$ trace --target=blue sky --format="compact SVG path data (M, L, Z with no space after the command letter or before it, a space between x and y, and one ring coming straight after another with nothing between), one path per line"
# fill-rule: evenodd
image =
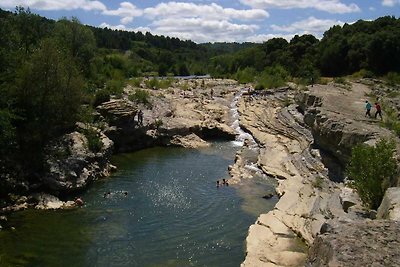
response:
M185 1L135 0L128 1L112 0L0 0L0 8L12 10L18 5L30 7L33 12L55 20L64 17L77 17L82 23L94 26L135 31L150 32L154 34L193 40L198 43L209 42L243 42L247 41L256 42L262 42L274 37L283 37L289 40L296 34L310 33L319 38L324 31L337 24L352 23L360 19L367 20L373 20L386 14L400 18L400 0L257 0L191 0Z

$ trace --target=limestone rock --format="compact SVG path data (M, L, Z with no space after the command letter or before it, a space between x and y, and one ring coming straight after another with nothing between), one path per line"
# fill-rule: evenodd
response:
M392 187L394 188L389 188L387 189L381 204L379 208L378 209L377 218L380 219L388 219L398 221L400 221L400 188L398 187Z
M134 118L138 111L137 106L133 104L129 101L124 99L118 99L112 100L104 103L97 107L97 111L104 117L109 121L110 125L114 125L118 127L124 127L127 125L134 125L135 123Z
M84 187L89 183L101 176L108 175L109 165L109 159L111 155L113 147L113 142L103 134L99 133L102 146L99 152L95 153L89 150L87 142L88 142L84 134L77 132L73 132L62 137L56 142L47 148L47 155L46 162L49 167L49 172L41 178L42 183L49 189L54 192L68 192L75 191Z
M370 221L361 221L336 224L327 232L318 236L315 241L309 252L306 266L341 266L345 267L350 266L400 266L400 251L397 249L400 244L400 223L395 221L379 220Z
M182 136L178 136L180 135L175 136L171 139L170 143L176 146L179 146L187 148L198 148L205 147L209 146L209 143L201 139L201 138L194 134L188 134L190 135Z
M340 194L340 200L343 207L344 212L348 212L349 208L361 202L361 201L358 195L355 190L352 189L347 187L343 187Z
M44 209L46 210L51 209L70 208L74 206L74 202L70 201L64 202L52 195L42 193L34 196L35 197L37 201L37 205L34 207L37 209Z

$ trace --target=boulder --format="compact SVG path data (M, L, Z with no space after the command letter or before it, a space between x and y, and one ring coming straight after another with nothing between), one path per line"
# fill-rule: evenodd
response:
M137 124L136 123L133 118L137 115L138 109L136 105L129 101L124 99L115 99L117 100L112 100L104 103L97 107L97 111L105 118L106 118L110 125L120 127L124 127Z
M397 249L400 244L400 223L393 221L375 220L373 221L368 220L364 221L338 222L326 227L326 232L318 235L309 251L306 266L396 266L400 266L400 251Z
M380 219L388 219L398 221L400 221L400 188L398 187L393 187L387 189L381 204L377 212L377 218Z
M83 188L89 183L101 176L107 176L109 173L109 158L111 157L113 146L113 142L103 134L99 132L99 137L102 144L100 151L96 152L90 151L88 145L88 141L84 134L76 132L64 135L46 149L47 152L46 161L49 171L40 178L42 182L50 191L55 193L76 191Z
M169 143L173 145L188 148L195 148L208 147L209 145L209 143L208 143L196 135L194 134L188 134L190 135L182 136L178 136L180 135L173 136Z

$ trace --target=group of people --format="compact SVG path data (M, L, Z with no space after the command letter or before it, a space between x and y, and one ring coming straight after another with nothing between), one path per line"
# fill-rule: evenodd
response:
M222 182L221 184L219 180L216 181L216 185L218 189L220 186L225 186L223 185L228 186L229 186L229 185L228 181L224 178L223 180L222 178Z
M381 107L378 102L375 102L374 106L375 110L374 118L376 119L378 115L382 121L382 114ZM370 112L371 112L372 107L371 102L370 104L368 100L366 100L366 104L365 109L366 107L366 112L365 116L372 117Z

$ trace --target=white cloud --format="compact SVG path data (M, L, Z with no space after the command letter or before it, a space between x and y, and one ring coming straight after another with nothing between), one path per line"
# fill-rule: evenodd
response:
M124 26L126 25L111 25L105 22L102 23L98 26L101 28L108 28L114 30L126 30L128 29Z
M144 15L154 21L150 26L154 34L166 35L176 37L183 39L189 39L199 43L203 42L232 41L243 40L255 32L260 27L254 24L233 23L232 20L239 20L243 21L254 20L262 20L270 16L267 11L259 9L250 9L244 10L229 8L225 8L215 3L207 4L202 4L177 2L159 3L154 7L144 9Z
M105 22L103 22L97 27L104 28L108 28L114 30L121 30L128 31L139 32L139 31L143 33L150 32L151 32L151 29L147 27L142 27L132 28L126 27L126 26L121 24L119 25L111 25Z
M289 25L281 26L275 25L271 25L272 30L278 32L294 33L305 34L312 34L318 36L316 37L321 36L323 32L327 30L334 25L343 25L344 23L340 21L334 20L324 20L318 19L314 17L309 17L307 19L295 22Z
M304 9L305 8L313 8L321 11L325 11L331 13L346 13L359 12L360 8L356 4L352 3L348 5L344 4L339 0L240 0L240 2L246 5L250 6L254 8L261 8L265 9L272 8L287 9L300 8ZM386 1L399 1L397 0L383 0Z
M142 16L143 12L142 10L136 7L136 6L129 2L121 2L119 8L115 10L105 10L101 13L105 15L116 16L122 17L122 19L120 20L122 24L127 24L133 21L133 18L136 17Z
M193 18L197 18L228 19L253 20L260 20L269 17L269 15L267 11L260 9L254 9L242 10L230 8L224 8L219 5L212 3L208 5L191 3L175 2L169 2L167 3L161 3L153 7L144 9L144 13L151 18L164 17Z
M46 10L73 10L77 9L90 10L106 10L106 6L101 2L99 1L83 0L28 0L0 0L0 7L10 8L14 8L18 6L30 7L31 9Z
M120 20L121 23L126 25L127 24L133 21L133 17L125 17Z
M400 6L400 0L383 0L382 3L383 6L393 7L394 6L397 4L399 4Z
M157 21L152 24L153 28L152 33L177 37L183 39L189 39L198 43L207 42L217 42L222 41L230 42L239 40L243 40L254 33L259 27L256 25L238 24L232 23L226 20L205 20L198 18L185 18L178 20L171 18L163 19Z
M289 41L297 34L261 34L257 35L253 35L246 38L246 42L251 42L260 43L268 41L269 39L278 38L283 38L287 40L288 41Z

